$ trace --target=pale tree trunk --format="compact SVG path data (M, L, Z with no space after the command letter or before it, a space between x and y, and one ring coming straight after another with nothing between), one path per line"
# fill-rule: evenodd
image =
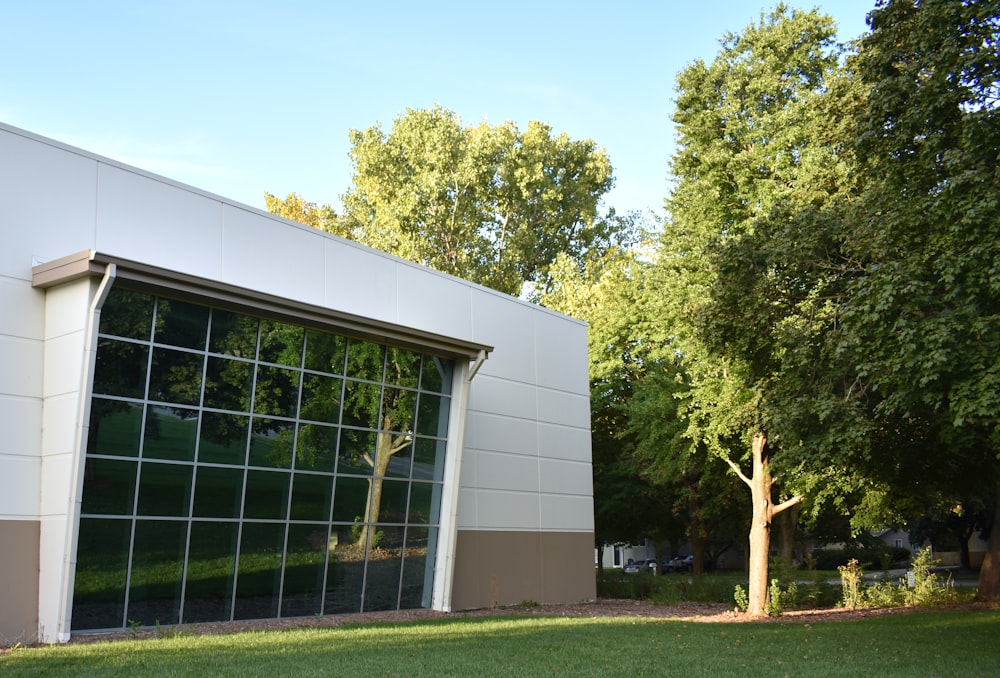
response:
M762 433L756 433L752 443L752 476L746 476L735 462L725 459L737 475L751 489L752 505L752 518L749 536L749 569L748 614L757 617L766 615L768 588L768 554L770 545L771 525L775 517L783 511L799 503L803 498L797 495L777 506L773 505L771 497L774 481L769 468L769 459L766 449L766 436Z
M356 544L362 547L366 546L371 528L378 522L380 515L383 480L386 474L392 456L405 447L409 442L409 436L381 432L377 434L376 452L374 460L365 458L373 468L373 476L369 481L367 506L370 507L370 518L363 525Z
M998 490L994 508L994 516L987 545L987 550L980 569L977 596L977 600L991 602L1000 601L1000 483L998 483Z

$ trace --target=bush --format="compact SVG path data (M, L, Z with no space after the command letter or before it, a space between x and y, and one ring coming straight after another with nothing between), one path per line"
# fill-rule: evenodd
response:
M846 565L838 567L841 576L842 596L842 604L846 607L853 609L864 605L863 569L856 559L851 559Z
M910 605L925 606L938 605L950 601L955 597L953 589L940 582L937 575L933 572L933 568L940 565L940 561L933 559L930 547L924 547L913 559L911 567L914 577L914 587L906 589L905 602Z

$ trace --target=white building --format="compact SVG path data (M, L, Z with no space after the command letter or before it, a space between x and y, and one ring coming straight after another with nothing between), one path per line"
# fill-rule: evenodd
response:
M66 641L72 633L145 625L326 614L413 607L453 610L511 603L577 601L594 597L593 518L586 327L573 319L193 188L11 127L0 125L0 421L0 641Z

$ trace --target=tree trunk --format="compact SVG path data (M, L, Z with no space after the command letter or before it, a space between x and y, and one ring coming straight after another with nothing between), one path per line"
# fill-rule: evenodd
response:
M978 585L977 600L991 602L1000 600L1000 482L998 482L998 491L994 506L994 515L987 546L987 551L981 566Z
M794 568L794 558L795 538L796 530L800 513L801 505L795 505L785 512L781 514L778 521L779 535L779 555L785 567L790 571Z
M372 545L366 546L371 530L378 521L380 516L381 498L383 483L391 458L400 448L396 445L392 434L383 432L377 435L376 451L373 466L373 476L369 481L367 504L370 515L363 525L358 537L356 545L370 549Z
M748 613L752 616L761 616L766 615L768 586L768 557L770 544L772 515L771 498L771 487L773 482L769 469L769 461L765 453L766 437L758 433L753 440L753 474L751 478L752 520L749 535L749 600Z
M755 617L766 616L768 588L768 560L772 522L775 516L801 501L802 496L795 496L777 506L772 505L771 495L774 481L769 468L769 459L766 449L766 436L762 433L758 433L753 436L752 449L753 474L748 478L732 460L725 460L751 490L752 504L752 518L749 536L749 557L748 614Z

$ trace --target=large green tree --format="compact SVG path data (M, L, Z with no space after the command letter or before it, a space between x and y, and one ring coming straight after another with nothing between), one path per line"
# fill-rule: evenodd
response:
M824 210L840 194L849 163L836 142L840 138L828 135L831 90L838 93L836 106L849 105L851 88L838 85L839 62L832 20L815 11L803 12L780 5L738 35L728 35L712 64L696 61L678 76L676 120L679 141L671 165L676 184L667 202L668 213L657 264L657 279L662 291L657 313L670 333L672 347L683 362L688 388L683 415L687 423L686 437L720 456L751 491L749 614L760 615L766 610L768 559L772 525L777 515L801 502L801 495L792 491L796 462L779 463L788 456L778 413L776 388L786 372L799 373L802 345L820 333L828 313L823 290L824 277L817 272L808 280L786 275L781 267L758 267L758 229L776 214L808 210L825 220ZM755 276L742 275L757 268Z
M847 354L856 362L860 376L880 398L878 413L885 417L919 416L928 421L936 441L910 462L932 470L937 491L950 484L957 499L970 490L969 483L996 484L1000 478L1000 249L1000 5L994 0L881 0L869 17L871 32L860 42L857 69L871 89L857 132L857 149L867 181L863 202L854 219L856 258L866 264L852 288L851 303L842 316ZM979 596L988 599L1000 598L1000 530L993 529L980 577ZM980 487L979 496L990 494L989 487Z
M439 106L429 109L410 109L397 117L388 133L379 125L352 131L350 156L354 166L353 183L344 196L343 229L357 241L511 294L547 289L550 266L560 254L580 261L589 252L615 243L628 222L599 212L600 201L613 185L612 165L605 151L589 140L573 140L534 120L522 132L513 123L465 125L456 114Z

